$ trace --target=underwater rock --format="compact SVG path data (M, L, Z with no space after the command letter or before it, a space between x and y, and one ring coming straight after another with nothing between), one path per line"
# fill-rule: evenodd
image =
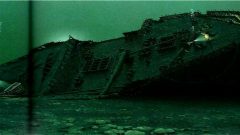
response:
M124 131L125 130L129 130L132 129L132 126L123 126Z
M130 130L124 133L126 134L123 135L146 135L146 133L141 131L134 130Z
M155 129L152 133L154 135L163 135L176 133L174 132L176 131L170 128L167 129L163 128L159 128Z
M145 132L153 130L153 128L152 127L144 126L140 126L133 129L135 130L144 131Z
M112 122L109 120L96 120L95 123L99 125L101 125L106 124Z
M103 133L110 135L123 135L124 134L124 130L112 129L107 131L106 131Z
M117 128L119 126L112 124L106 124L105 127L112 128Z

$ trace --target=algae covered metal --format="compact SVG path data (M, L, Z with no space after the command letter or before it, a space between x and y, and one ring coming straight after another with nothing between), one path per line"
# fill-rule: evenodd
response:
M68 41L62 42L54 42L48 43L32 50L34 55L33 59L34 75L33 86L35 95L66 95L85 98L95 98L115 95L129 91L134 90L138 87L146 85L157 80L178 79L185 81L193 80L200 81L212 78L213 75L208 76L202 71L207 70L216 76L213 72L218 70L209 68L205 70L203 65L214 64L216 58L220 58L239 51L240 35L240 12L236 11L209 11L205 14L195 12L164 16L158 20L146 19L139 30L123 33L123 37L100 42L88 41L80 41L70 36ZM0 80L12 83L19 82L25 90L28 88L27 80L28 72L27 68L28 62L27 56L22 57L7 63L0 66ZM185 69L190 70L191 75L182 73ZM200 67L193 70L192 67ZM222 59L222 63L224 66L224 59Z

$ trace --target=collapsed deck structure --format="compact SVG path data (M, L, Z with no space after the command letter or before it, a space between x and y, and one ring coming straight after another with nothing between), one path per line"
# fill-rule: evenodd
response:
M239 50L240 36L240 12L236 11L209 11L205 14L198 12L186 13L160 17L160 20L146 19L139 30L123 33L124 36L119 38L100 42L86 41L80 41L70 36L69 41L48 43L32 50L33 56L33 73L34 77L33 84L34 95L71 95L89 98L101 97L105 95L113 95L125 92L130 89L137 89L137 86L142 86L150 83L156 80L161 80L165 79L174 80L179 79L185 81L193 80L200 81L213 78L213 75L207 76L203 74L203 70L208 70L209 74L217 69L204 69L202 65L208 63L209 65L213 64L217 57L223 60L220 56L226 56L234 53ZM26 55L13 61L0 65L0 80L12 83L21 83L21 86L27 89L28 67L28 59ZM17 93L8 91L2 91L0 95L10 95L19 94L19 90ZM186 69L190 70L192 65L196 67L190 74L185 72Z

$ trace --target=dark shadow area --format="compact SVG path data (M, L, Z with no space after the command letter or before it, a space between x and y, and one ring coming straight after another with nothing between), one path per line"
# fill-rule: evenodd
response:
M139 81L132 84L127 87L121 94L123 96L152 98L171 99L198 99L231 100L239 100L239 91L240 87L239 83L240 77L240 71L239 73L240 65L239 50L236 46L220 53L211 55L212 56L197 59L189 63L181 65L170 72L162 76L148 80Z

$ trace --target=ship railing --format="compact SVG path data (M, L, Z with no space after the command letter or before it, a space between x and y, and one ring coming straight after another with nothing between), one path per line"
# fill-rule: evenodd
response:
M236 11L209 11L208 10L207 15L215 17L228 17L228 16L236 18L239 22L240 20L240 16L239 18L240 12Z
M210 16L217 20L223 21L226 22L231 22L235 24L239 24L238 25L240 24L240 19L239 15L240 17L240 12L238 11L208 11L207 14L207 16Z
M231 22L231 23L239 25L240 23L240 17L239 19L235 17L235 18L230 19L229 17L229 19L225 18L219 18L217 17L213 19L225 22L229 22L227 23Z
M0 94L1 96L5 96L18 95L23 95L24 94L23 91L24 91L22 87L21 89L21 83L17 82L14 83L8 87L2 92Z
M240 15L240 12L238 11L207 11L207 15L213 16L214 15L219 16L228 15L235 14L236 15Z
M174 39L170 39L172 40L168 40L163 42L157 43L153 45L145 47L141 49L139 49L135 51L128 53L131 55L138 53L146 49L146 50L149 49L153 48L157 46L161 46L162 44L171 43L169 42L173 42L176 40ZM168 47L164 47L162 48L168 49ZM174 46L169 46L170 48ZM175 44L174 48L176 46ZM160 47L160 49L161 49L161 48Z

